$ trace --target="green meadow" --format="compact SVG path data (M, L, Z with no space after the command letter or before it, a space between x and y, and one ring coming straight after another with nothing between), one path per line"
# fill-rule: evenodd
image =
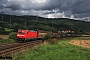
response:
M32 49L27 49L27 51L25 50L18 53L13 57L13 60L90 60L90 49L89 48L85 48L77 46L75 46L67 43L72 39L66 39L64 40L59 40L57 43L53 44L41 45L36 47Z
M11 39L0 39L0 44L5 44L17 42L15 40Z

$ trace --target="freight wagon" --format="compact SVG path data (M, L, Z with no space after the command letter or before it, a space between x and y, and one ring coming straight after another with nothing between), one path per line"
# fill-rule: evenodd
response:
M51 38L61 38L70 37L72 35L68 34L60 33L56 33L48 31L38 30L23 30L19 29L16 35L17 41L25 41L23 42L33 40L40 39L44 38L47 34L51 36Z

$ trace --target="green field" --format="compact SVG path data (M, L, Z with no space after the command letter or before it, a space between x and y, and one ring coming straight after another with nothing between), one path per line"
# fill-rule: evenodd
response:
M89 48L85 48L77 46L76 46L66 43L70 41L70 39L65 39L67 40L60 40L55 44L42 45L34 48L34 49L26 51L27 52L24 51L20 52L13 57L13 60L90 60L90 49Z
M12 39L9 39L9 35L0 35L0 44L3 44L12 43L16 41Z
M0 44L5 44L17 42L15 40L11 39L0 39Z
M0 35L0 44L5 44L17 42L16 41L15 37L16 38L15 32L13 32L8 35Z

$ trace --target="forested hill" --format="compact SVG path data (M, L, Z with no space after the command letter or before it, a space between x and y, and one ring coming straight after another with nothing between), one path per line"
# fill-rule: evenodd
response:
M44 30L58 32L56 31L69 30L73 30L77 33L79 33L83 34L81 33L88 34L90 33L90 22L87 22L74 20L63 18L52 19L44 18L36 16L22 16L8 15L0 14L0 34L4 34L2 33L6 34L7 32L7 34L11 31L9 30L17 31L17 29L31 29L29 30L34 29Z

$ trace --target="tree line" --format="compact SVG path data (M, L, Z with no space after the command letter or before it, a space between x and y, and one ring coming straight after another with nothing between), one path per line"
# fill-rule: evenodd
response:
M37 16L21 16L9 15L3 14L3 21L2 18L2 14L0 14L0 34L8 34L12 31L15 32L19 29L23 29L36 30L36 29L49 31L58 32L56 31L70 30L74 30L75 32L75 34L90 34L90 22L86 22L82 21L73 20L65 18L55 18L53 19L49 18L45 18Z

